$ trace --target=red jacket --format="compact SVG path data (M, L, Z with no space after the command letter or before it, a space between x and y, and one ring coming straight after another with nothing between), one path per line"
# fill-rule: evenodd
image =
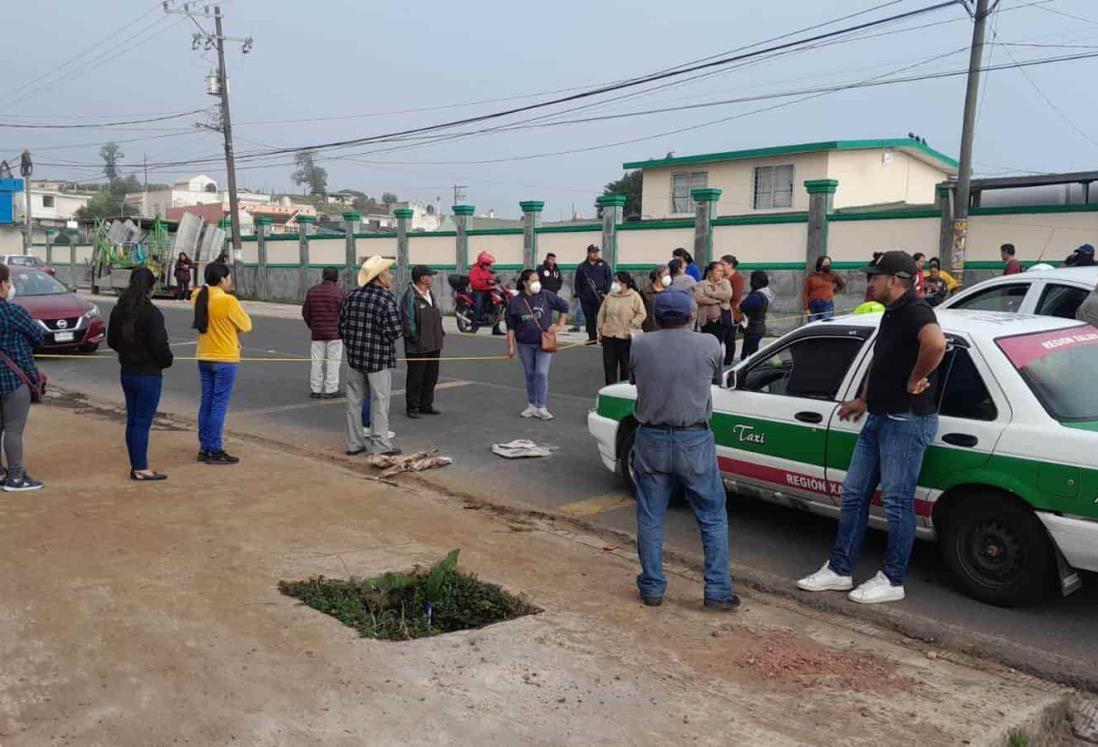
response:
M311 339L315 341L327 341L340 339L338 328L340 310L344 297L344 290L334 282L330 281L324 281L308 289L302 309L302 316L311 331Z
M469 274L471 289L474 291L488 291L497 286L496 275L489 265L476 264L471 269Z

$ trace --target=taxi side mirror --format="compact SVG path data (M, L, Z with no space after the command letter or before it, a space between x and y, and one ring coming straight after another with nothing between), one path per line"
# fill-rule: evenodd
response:
M726 379L726 388L733 390L737 388L737 369L733 369L728 371Z

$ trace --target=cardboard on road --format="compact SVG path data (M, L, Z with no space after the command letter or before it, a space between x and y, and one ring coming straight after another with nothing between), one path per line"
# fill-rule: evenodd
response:
M4 494L0 501L0 647L0 741L5 745L56 743L89 744L395 744L801 744L998 743L1009 731L1059 707L1063 691L991 666L975 668L941 658L866 625L851 628L783 600L747 591L744 610L736 614L708 613L700 608L701 580L681 568L671 568L669 597L662 608L644 608L636 598L632 550L606 550L604 541L559 522L467 504L406 483L394 487L373 481L354 460L320 460L251 440L228 443L245 460L235 468L196 465L194 437L185 422L160 422L153 434L151 463L171 476L165 484L129 482L120 413L57 400L33 409L28 428L28 465L47 488L38 494ZM279 579L363 576L434 562L452 548L462 549L462 566L531 599L544 613L489 628L405 643L375 642L276 591Z

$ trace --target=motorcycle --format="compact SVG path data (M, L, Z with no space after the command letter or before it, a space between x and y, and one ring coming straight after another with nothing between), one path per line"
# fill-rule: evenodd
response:
M454 292L454 308L456 321L459 331L463 333L473 333L476 310L476 297L469 287L469 277L466 275L450 274L447 279ZM498 284L489 291L489 300L484 310L479 326L495 328L502 322L509 302L519 293L506 284Z

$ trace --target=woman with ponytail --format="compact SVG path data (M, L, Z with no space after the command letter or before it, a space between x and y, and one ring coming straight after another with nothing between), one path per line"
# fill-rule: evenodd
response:
M198 332L197 354L201 385L201 402L198 417L198 433L200 445L197 461L217 465L236 464L240 460L224 451L222 441L223 428L240 358L239 332L250 332L253 323L236 298L227 292L232 286L228 264L210 263L204 270L205 285L194 294L194 327Z
M150 430L161 395L162 385L162 370L172 365L173 359L162 313L150 300L156 285L156 275L146 267L138 267L131 272L129 283L111 313L108 327L107 340L109 346L117 352L121 368L121 384L124 393L127 413L125 439L131 467L130 476L132 480L165 480L167 475L149 469L147 457Z

